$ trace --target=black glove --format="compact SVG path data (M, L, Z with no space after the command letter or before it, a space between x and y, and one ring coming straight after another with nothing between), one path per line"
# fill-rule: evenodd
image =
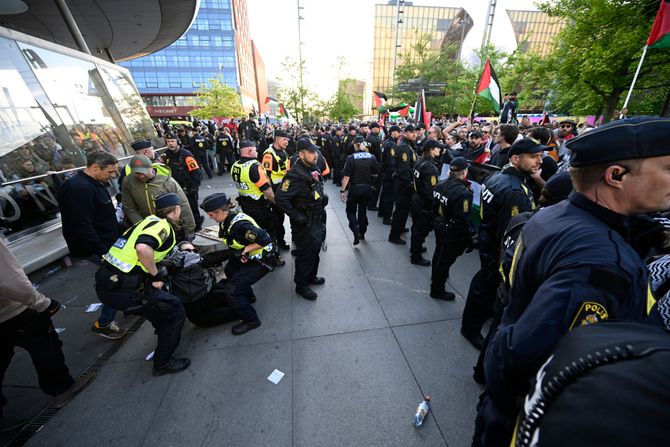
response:
M329 202L329 198L327 194L324 194L322 198L322 202L324 207L326 207L327 206Z
M158 266L157 267L157 272L156 274L151 276L151 278L152 282L156 282L159 281L163 282L167 279L168 275L167 267L160 265Z
M48 308L41 313L50 317L51 317L57 313L60 309L61 308L61 304L56 300L55 299L51 299L50 305L47 307Z

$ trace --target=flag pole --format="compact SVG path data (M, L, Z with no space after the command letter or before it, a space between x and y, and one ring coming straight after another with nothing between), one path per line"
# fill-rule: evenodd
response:
M620 114L619 119L623 119L624 115L623 111L627 108L630 99L639 74L649 45L645 45L636 71L629 90Z

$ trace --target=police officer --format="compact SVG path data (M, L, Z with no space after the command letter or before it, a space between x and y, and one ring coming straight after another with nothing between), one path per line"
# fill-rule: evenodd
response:
M332 138L332 151L334 163L333 174L333 183L337 186L341 186L341 179L342 175L341 173L343 166L342 160L343 150L343 129L340 127L336 127L335 134Z
M389 133L382 147L381 160L382 173L381 180L381 187L378 216L382 218L385 225L391 225L394 205L394 183L393 176L395 168L397 144L399 139L401 130L399 126L394 125L389 128Z
M166 164L170 169L173 177L182 188L187 198L196 223L195 232L201 229L204 218L199 212L198 203L198 192L202 179L202 171L197 161L191 152L181 147L179 143L179 139L173 133L167 133L165 139L167 149L165 156Z
M203 167L209 179L213 178L212 177L212 171L209 165L207 157L207 149L209 143L199 127L197 127L194 135L191 139L190 148L195 156L199 162L201 167Z
M433 189L437 185L439 174L437 167L438 160L441 150L444 146L435 140L425 140L424 147L424 153L414 166L413 177L413 188L414 192L411 198L412 221L410 247L411 263L422 266L430 266L430 261L422 257L423 244L427 236L433 228Z
M416 130L414 126L410 124L405 127L404 136L400 143L396 152L395 161L395 168L393 176L394 182L394 189L395 209L393 213L391 227L388 240L393 243L403 245L407 242L400 237L404 231L410 209L411 196L413 192L412 187L413 182L414 166L416 159L414 148L414 142L416 138Z
M277 236L276 227L270 205L274 203L274 193L265 170L257 158L257 149L254 142L245 140L240 143L240 152L241 158L233 164L231 171L232 180L235 182L239 195L237 200L241 207L243 212L249 216L275 240ZM276 262L276 266L283 266L286 262L278 258Z
M266 231L259 227L253 218L243 213L232 211L233 203L229 201L225 193L215 193L205 198L200 206L208 215L220 225L219 236L230 249L239 251L240 255L229 260L224 270L227 280L223 290L226 294L230 307L241 317L242 321L231 328L232 335L241 335L253 329L260 327L261 323L255 310L250 303L255 302L256 298L252 286L266 275L272 268L268 261L268 256L274 249L271 237Z
M370 124L370 132L366 139L368 146L368 152L373 155L378 163L381 163L382 158L381 149L381 140L380 136L381 128L379 124L375 122ZM379 211L378 202L380 196L382 176L379 175L373 178L372 191L372 195L367 208L372 211Z
M670 147L667 142L670 126L670 119L655 117L638 117L611 122L566 143L571 151L571 175L574 188L568 199L539 211L526 223L516 244L511 270L509 303L487 349L485 364L486 392L480 401L474 442L478 445L504 445L509 443L514 420L518 412L517 399L528 391L529 380L546 360L562 335L576 327L611 319L649 322L655 314L655 299L649 291L647 268L631 242L631 215L670 209Z
M346 158L343 174L342 185L340 192L342 202L346 202L346 211L349 227L353 233L354 237L353 245L357 245L361 239L365 240L365 234L368 226L367 207L372 195L372 187L375 178L379 175L380 167L374 155L366 151L366 140L361 136L357 136L354 142L355 153ZM347 187L349 190L347 197Z
M217 131L215 139L216 151L219 157L218 174L220 177L226 170L230 171L231 167L234 162L234 150L232 138L230 135L228 128L222 127Z
M328 198L324 191L322 178L316 167L318 147L307 138L301 138L297 144L299 159L285 177L280 188L276 193L275 200L277 204L290 217L292 232L292 237L296 247L295 269L294 280L296 287L296 293L308 300L315 300L318 295L308 286L313 285L321 285L325 283L325 278L317 276L319 261L319 254L326 235L325 218L325 207L328 202Z
M485 180L481 192L481 224L479 230L479 249L481 268L471 281L462 320L461 334L481 351L484 341L481 331L483 324L492 316L496 290L501 280L498 268L501 240L510 219L520 213L536 209L532 192L527 182L529 174L540 168L542 153L548 147L538 144L535 140L524 138L514 143L510 149L510 163L506 168Z
M135 314L145 317L156 328L158 343L155 349L153 375L181 372L191 364L189 358L174 358L173 354L180 342L181 330L185 321L185 311L180 299L164 290L167 273L164 267L158 268L157 263L165 258L176 244L174 226L178 224L181 210L179 196L174 193L165 193L156 197L155 202L156 213L145 218L124 233L103 257L103 263L96 273L95 280L96 293L101 302L127 314Z
M445 284L449 276L449 269L464 251L471 252L474 246L471 231L472 226L470 217L473 194L467 178L469 163L464 157L456 157L450 162L448 179L439 182L434 191L434 203L435 215L434 226L436 238L436 245L432 260L432 268L430 294L432 298L450 301L455 299L454 293L445 291Z
M287 167L288 155L286 151L289 141L289 135L284 131L280 129L275 131L273 144L269 148L264 151L262 163L271 181L274 194L276 194L280 186L287 171ZM272 205L271 209L274 216L274 221L277 244L280 249L285 250L291 249L285 240L284 217L284 213L281 207Z

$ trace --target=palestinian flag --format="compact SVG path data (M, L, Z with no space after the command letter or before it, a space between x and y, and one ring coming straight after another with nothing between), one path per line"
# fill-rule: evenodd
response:
M285 117L290 121L294 120L293 119L292 115L290 114L283 104L284 103L280 103L279 106L279 110L281 115Z
M487 59L476 91L477 95L489 100L492 104L496 113L500 113L502 101L500 85L489 59Z
M387 96L384 93L376 91L373 91L374 98L377 109L379 110L382 105L388 100Z
M266 97L265 102L265 104L274 103L278 103L280 102L276 99L271 97Z
M410 109L410 106L408 105L403 108L397 111L400 116L405 117L407 116Z
M654 22L647 42L647 46L653 48L670 48L670 0L662 0L656 17Z

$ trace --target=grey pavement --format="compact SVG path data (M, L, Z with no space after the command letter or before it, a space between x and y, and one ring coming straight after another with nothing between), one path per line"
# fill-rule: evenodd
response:
M459 333L460 319L469 283L479 264L476 252L462 256L453 268L448 288L458 294L455 302L435 301L428 296L430 269L409 264L409 248L388 243L388 229L372 211L367 239L355 248L337 188L329 182L326 186L329 193L327 251L321 253L320 274L327 279L326 285L314 287L320 297L313 303L296 296L292 281L294 266L290 255L286 252L287 265L272 272L254 287L258 300L256 307L263 326L237 338L230 333L230 324L204 330L186 322L177 355L191 357L192 367L180 374L153 378L147 354L155 348L153 328L147 323L117 346L118 350L99 368L97 379L32 437L27 445L46 446L104 444L130 446L212 445L231 446L469 446L480 387L472 379L472 369L478 354ZM55 325L68 328L62 335L65 353L73 374L78 374L112 343L90 334L89 326L95 314L83 314L83 305L96 300L92 290L94 266L79 263L41 280L40 289L63 302L79 297L55 317ZM10 402L5 411L28 416L37 414L49 400L39 391L27 354L17 351L3 388ZM234 193L229 174L203 182L201 198L213 192ZM420 430L410 423L424 393L431 396L431 413ZM277 385L266 379L275 368L286 374ZM429 258L435 245L432 234L426 242ZM127 328L135 321L120 319Z

